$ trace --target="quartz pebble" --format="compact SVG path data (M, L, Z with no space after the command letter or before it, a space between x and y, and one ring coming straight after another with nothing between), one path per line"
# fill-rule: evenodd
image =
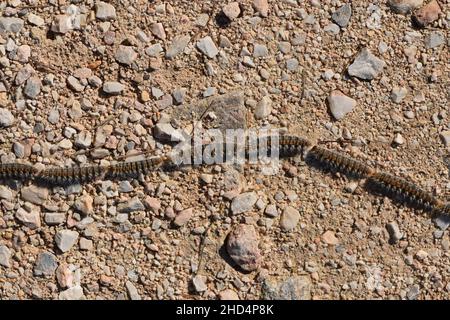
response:
M391 92L391 97L392 101L396 103L400 103L406 96L408 94L408 90L406 88L402 87L394 87Z
M196 45L199 50L205 55L209 58L214 58L218 53L219 52L215 44L210 36L206 36L198 41Z
M382 60L373 55L367 48L364 48L358 55L352 64L348 68L348 72L350 76L354 76L364 80L371 80L378 76L378 75L383 69L386 63Z
M331 113L336 120L340 120L345 117L345 115L349 113L353 110L356 105L356 101L353 99L345 95L341 91L333 90L327 99Z
M61 230L56 233L55 238L55 242L58 247L62 252L66 252L70 250L75 244L78 241L79 233L75 231L69 230Z
M262 257L259 250L258 245L259 242L257 233L255 228L251 225L240 224L232 230L228 236L227 241L227 251L230 256L236 264L240 266L244 270L249 271L253 271L257 269L261 263Z
M235 19L239 16L241 12L240 10L239 3L237 2L231 2L223 7L223 12L230 20L234 20Z
M300 219L300 213L294 208L290 206L287 206L284 210L281 216L280 222L280 226L283 231L286 232L292 231L297 225Z
M0 127L7 127L11 126L14 122L15 119L11 112L7 109L3 108L0 108Z

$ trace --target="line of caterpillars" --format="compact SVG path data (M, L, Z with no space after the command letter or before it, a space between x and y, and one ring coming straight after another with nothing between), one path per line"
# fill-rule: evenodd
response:
M344 154L314 144L307 139L298 136L288 135L278 136L278 150L280 159L303 155L307 164L320 169L325 169L343 173L353 178L365 179L368 189L380 193L396 200L433 213L450 215L450 204L439 199L432 194L413 183L405 179L385 172L379 171L362 162ZM160 156L132 162L121 162L107 166L96 165L83 167L51 168L40 171L30 165L13 163L9 164L0 164L0 180L12 180L33 181L50 185L64 185L76 183L85 183L100 179L117 179L146 174L161 167L170 166L172 159L168 156ZM269 137L268 146L272 145ZM246 148L245 156L249 154ZM226 150L226 146L222 150Z

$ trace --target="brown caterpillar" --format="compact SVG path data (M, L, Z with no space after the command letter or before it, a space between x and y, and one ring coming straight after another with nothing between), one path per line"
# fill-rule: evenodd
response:
M0 164L0 180L20 180L24 181L32 179L36 175L37 171L33 166L25 164L13 163L9 163L7 164Z
M366 178L371 176L375 173L374 169L360 161L345 155L341 153L323 148L319 146L314 146L308 153L308 158L314 160L327 167L333 170L342 171L343 173L361 178ZM313 165L315 163L310 163Z
M298 155L302 154L305 148L312 146L312 142L304 138L297 136L285 135L279 136L279 151L280 157L289 157Z
M136 176L140 174L146 174L151 171L155 170L157 166L161 165L167 161L167 157L154 157L138 161L126 162L121 162L110 166L106 174L106 178L110 179L123 178L129 176Z
M107 171L107 167L103 166L94 165L92 166L81 167L59 168L52 168L44 170L35 177L38 182L52 185L66 185L76 183L82 183L92 181L101 177L104 176Z

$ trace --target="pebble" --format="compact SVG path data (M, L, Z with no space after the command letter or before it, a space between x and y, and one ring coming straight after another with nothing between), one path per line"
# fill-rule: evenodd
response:
M44 25L45 24L45 20L39 16L33 13L30 13L27 18L27 20L29 23L39 27Z
M394 138L393 142L394 146L396 146L404 144L405 141L403 137L400 133L397 133Z
M143 211L145 210L145 206L142 203L139 198L135 197L124 203L120 203L117 207L118 212L125 213L129 213L137 211Z
M55 32L56 33L64 34L72 30L73 29L72 18L71 16L67 15L58 15L54 17L51 27L51 31Z
M407 293L406 295L408 300L415 300L418 296L420 293L420 288L416 283L409 288Z
M273 277L264 279L261 290L262 292L262 299L267 300L311 300L311 288L312 286L310 278L307 276L294 276L283 279L284 278L277 278Z
M340 242L339 241L336 237L334 233L334 232L330 231L326 231L323 235L322 233L322 239L326 244L331 245L336 245Z
M0 185L0 199L4 199L10 201L13 199L13 194L11 190L7 187L2 185Z
M69 76L67 79L67 83L69 87L70 88L76 92L80 92L84 91L85 87L86 86L82 85L78 79L72 76Z
M348 68L348 72L350 76L354 76L364 80L371 80L375 78L383 69L386 63L382 60L373 55L367 48L364 48L358 55L352 64Z
M333 23L331 23L329 24L324 27L324 31L330 33L335 34L339 34L340 30L340 27L337 25Z
M259 44L255 44L254 47L253 53L253 57L257 58L261 57L265 57L268 56L269 53L267 48L265 45Z
M74 286L73 285L74 277L72 271L66 263L63 263L59 265L59 266L56 270L56 278L60 287L62 288L66 288Z
M23 19L12 17L0 17L0 33L9 32L16 33L20 32L23 27L24 23Z
M217 93L217 89L214 87L208 87L203 93L203 97L209 97L215 95Z
M258 199L257 194L254 192L247 192L236 196L232 201L231 206L231 210L233 214L238 214L246 212L252 209L254 205Z
M41 81L38 77L30 77L27 81L24 89L24 93L28 98L32 99L36 98L41 91L42 82Z
M267 17L268 15L268 8L269 10L268 1L266 0L253 0L253 7L259 14L259 15L263 17Z
M93 248L93 241L82 237L79 242L80 250L89 251L91 251Z
M226 248L228 253L235 263L241 267L244 271L253 271L257 269L262 261L262 257L258 248L259 242L257 231L253 225L239 224L232 230L228 236Z
M178 213L174 220L174 225L178 227L180 227L186 224L191 218L193 214L193 208L189 208L184 210L183 210Z
M158 38L162 40L165 40L166 38L166 34L163 26L162 23L153 23L151 27L151 31L153 35L154 35Z
M115 95L120 94L125 88L125 86L118 82L110 81L104 83L102 88L104 92L108 94Z
M435 224L440 230L445 231L450 225L450 216L445 215L441 214L442 215L439 215L433 220ZM449 139L450 137L450 131L449 133Z
M93 203L94 201L93 197L87 194L86 194L76 200L74 204L75 208L85 216L90 215L94 213Z
M0 127L8 127L12 125L14 123L15 119L13 115L9 110L4 108L0 108Z
M437 31L433 31L425 37L425 47L428 49L432 49L440 46L445 43L445 37L442 32Z
M397 86L393 88L391 92L391 100L395 103L399 103L405 98L408 93L408 92L407 88L403 87L399 87Z
M295 58L291 58L286 61L286 66L287 70L292 71L294 71L298 69L299 63L297 59Z
M92 133L91 135L90 131L84 130L77 134L75 141L75 145L80 148L88 148L92 143Z
M114 20L116 19L116 11L113 5L110 4L102 1L96 3L96 18L103 21Z
M76 285L63 291L59 293L59 297L58 295L59 300L82 300L84 297L83 289L80 285Z
M331 113L336 120L341 120L344 116L352 111L356 105L356 101L353 99L345 95L339 90L333 90L327 99Z
M167 50L166 53L166 58L168 59L172 59L179 54L182 53L190 41L190 36L188 35L179 35L174 37L171 44Z
M276 205L270 204L265 209L265 214L270 217L273 218L277 217L279 215L278 211L276 207Z
M139 294L137 289L132 282L128 281L126 281L125 285L129 296L131 300L141 300L141 296Z
M225 15L226 16L231 20L233 20L237 18L240 14L241 13L239 3L237 2L232 2L224 6L222 10Z
M206 291L208 288L206 284L206 277L202 275L197 275L192 279L192 283L196 292L200 293Z
M10 260L11 254L11 250L10 252L9 248L4 245L0 245L0 266L2 266L8 268L11 266Z
M170 141L175 142L182 141L183 138L180 132L174 128L173 127L170 123L157 123L155 127L154 133L156 139L164 141Z
M256 66L251 58L252 57L246 56L244 56L243 59L243 65L251 68L255 68Z
M48 188L42 187L38 187L34 185L29 185L31 186L23 187L21 191L21 196L22 200L30 202L34 204L40 205L44 203L47 199L49 195L49 191Z
M173 91L172 95L176 103L177 104L181 104L184 102L184 98L186 94L187 90L187 88L177 88Z
M116 61L122 64L127 65L131 65L136 59L138 55L131 46L128 46L120 45L116 51L115 56L114 56Z
M433 0L429 2L424 6L418 10L417 10L413 16L413 20L415 24L421 27L424 27L438 19L441 12L442 12L438 2L439 1Z
M25 147L22 143L18 142L15 142L13 145L13 149L15 154L17 158L24 158L25 156Z
M59 122L60 116L58 109L55 108L50 111L47 120L52 124L57 124Z
M219 52L215 44L210 36L206 36L198 41L196 44L197 48L205 55L209 58L214 58L218 53Z
M395 244L396 243L403 238L403 234L401 232L397 223L395 222L391 222L386 225L386 228L389 234L390 238L389 240L391 244Z
M447 131L443 131L440 133L440 137L442 141L446 147L450 147L450 130L445 130Z
M286 232L292 231L297 225L300 219L300 215L299 211L294 208L290 206L287 206L284 210L281 216L280 221L280 226L283 231Z
M157 43L146 48L145 51L146 54L152 57L157 57L163 50L161 44Z
M41 252L37 258L34 268L34 274L37 276L53 276L58 266L56 256L49 252Z
M66 252L70 250L76 243L78 241L79 233L75 231L69 230L61 230L56 233L55 238L55 242L57 246L62 252Z
M240 300L238 295L235 291L230 289L226 289L226 290L221 291L218 296L219 300Z
M119 192L124 193L128 193L132 191L133 191L133 187L129 181L125 180L126 181L120 181L119 186Z
M255 118L258 119L263 119L270 115L272 111L272 102L269 96L264 96L257 104L255 110Z
M423 0L388 0L388 4L394 12L402 14L407 14L411 12L422 5L423 4Z
M348 3L342 6L333 13L331 17L334 22L341 27L344 28L349 24L352 12L351 4Z
M27 45L22 45L18 47L17 52L14 58L14 60L24 63L28 62L29 59L31 55L31 47Z
M46 212L48 213L45 213L44 218L45 223L50 226L63 224L66 219L66 217L65 213L50 212Z

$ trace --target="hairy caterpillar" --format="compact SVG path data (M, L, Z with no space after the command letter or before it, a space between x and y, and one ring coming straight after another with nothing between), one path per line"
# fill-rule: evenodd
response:
M122 162L111 165L108 169L106 174L106 178L110 179L123 178L129 176L136 176L140 174L146 174L151 171L155 170L158 166L163 164L167 161L167 157L154 157L152 158L148 158L143 160L126 162Z
M25 164L15 163L9 163L7 164L0 164L0 180L20 180L25 181L33 178L37 174L37 170L33 166Z
M43 183L53 185L67 185L75 183L83 183L92 181L101 177L106 173L108 167L102 166L94 165L92 166L80 167L58 168L50 168L42 171L35 177L38 183Z

